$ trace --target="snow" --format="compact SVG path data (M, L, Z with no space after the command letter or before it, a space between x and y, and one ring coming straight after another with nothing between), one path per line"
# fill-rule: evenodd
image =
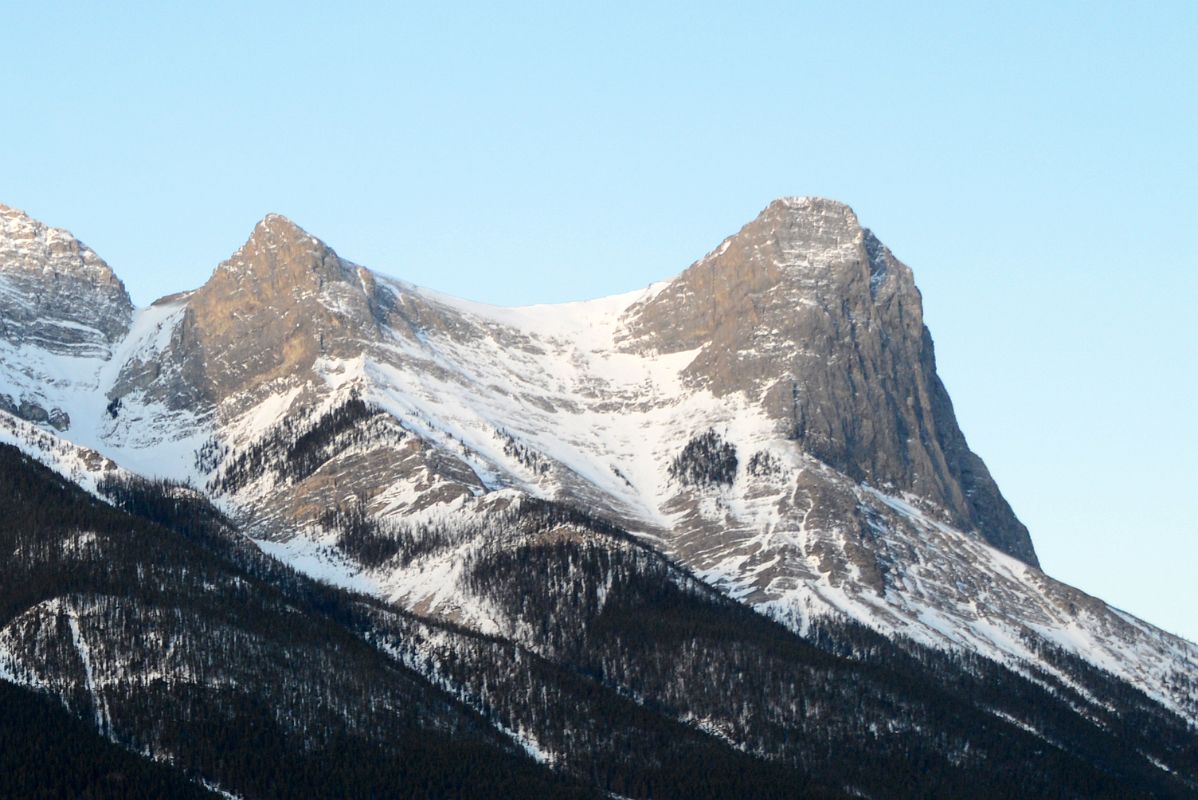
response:
M504 326L542 335L547 333L564 338L582 337L577 340L584 346L609 343L603 333L629 308L637 303L649 301L668 285L669 281L656 282L643 289L591 300L553 304L541 304L513 307L504 307L471 301L387 278L385 282L400 297L405 293L412 293L465 315L489 321Z
M107 705L98 689L93 672L93 666L90 648L80 629L78 611L68 606L65 610L73 644L79 656L83 666L85 677L85 688L92 699L95 710L96 726L102 732L110 731L110 723L108 718ZM59 611L65 603L59 602Z
M424 438L448 449L461 441L475 457L469 463L491 488L514 482L519 488L539 496L555 496L563 486L584 482L597 496L614 500L620 513L644 520L649 531L672 523L660 507L670 491L662 464L678 445L712 424L731 429L753 441L767 442L770 423L746 401L732 407L708 393L685 390L680 373L697 356L697 350L661 355L624 351L617 345L625 310L658 294L668 284L660 283L641 291L579 303L502 308L462 300L388 280L384 283L399 297L413 294L472 321L484 335L461 341L425 334L414 344L397 334L397 358L323 363L321 370L331 383L359 379L373 388L372 398ZM494 434L501 429L554 464L557 474L536 476L503 452L503 441Z
M108 413L106 395L116 383L121 370L130 362L152 362L167 347L175 327L183 319L183 302L157 304L135 312L129 333L113 349L111 357L60 355L29 344L18 346L0 339L0 391L18 400L24 397L37 400L44 408L60 408L70 416L70 428L60 435L80 447L101 452L128 468L144 475L187 480L194 477L194 450L206 436L202 420L190 412L171 411L160 404L142 401L140 394L127 395L115 421Z
M51 469L78 484L95 495L97 482L107 476L114 476L128 473L111 462L107 462L93 451L80 447L50 431L4 412L0 411L0 442L12 445Z
M251 539L265 554L288 564L295 569L315 579L336 587L367 594L378 594L378 585L366 575L361 568L341 555L336 549L332 537L323 537L318 540L301 536L297 536L285 541L279 542L262 539Z
M4 680L13 683L21 684L11 667L16 661L10 652L5 648L2 640L0 640L0 680Z
M461 684L445 677L439 669L440 653L454 646L454 635L448 631L422 626L411 630L412 635L398 642L384 640L371 642L379 649L398 662L418 673L430 682L469 707L489 718L490 724L503 734L511 739L536 761L545 764L554 764L557 759L554 753L543 746L526 729L514 730L489 714L481 701L466 690Z
M749 454L764 449L792 472L817 468L792 448L780 445L776 430L747 397L714 398L708 391L685 386L680 375L698 351L664 355L620 350L621 314L662 287L592 302L505 309L459 300L401 284L391 284L400 298L410 292L472 320L482 335L452 339L421 331L415 342L396 336L398 359L360 357L350 362L326 362L321 369L331 385L357 380L370 387L371 397L424 439L446 450L460 450L490 489L511 486L540 497L589 492L617 514L639 521L645 534L659 534L682 523L681 512L667 510L679 487L671 485L665 468L682 443L710 426L737 445L743 466ZM831 532L808 530L805 514L796 531L786 529L777 510L777 494L751 498L740 488L701 498L701 512L710 518L733 518L753 531L736 548L698 572L700 577L804 632L813 618L834 613L861 620L887 634L909 636L932 646L969 649L1007 663L1040 661L1021 634L1042 629L1014 622L946 588L947 571L914 566L903 575L911 595L891 591L885 597L859 590L860 578L821 571L813 546ZM945 554L958 553L953 568L998 582L1004 593L1032 599L1043 594L1046 576L920 509L918 498L894 496L863 486L862 502L893 510L917 531L932 563ZM455 552L378 579L385 598L424 611L446 610L490 633L494 623L487 609L469 607L455 571L465 553ZM1140 685L1161 683L1160 670L1129 671L1125 653L1106 638L1053 617L1048 639ZM549 475L536 475L503 452L501 429L554 465ZM802 576L773 578L763 593L755 581L776 571L788 547L802 551L806 567ZM1051 604L1040 604L1036 614L1056 614ZM1175 708L1178 700L1156 694Z
M226 800L242 800L241 796L232 793L221 788L216 784L206 779L199 778L196 782L206 789L217 794Z
M128 334L106 354L58 355L36 345L0 341L0 392L68 412L72 427L61 434L0 412L0 441L12 442L91 491L104 471L90 449L135 472L204 484L195 464L195 450L212 437L233 450L253 444L315 392L317 409L332 407L353 387L397 419L404 429L473 470L483 485L446 503L423 507L419 500L446 480L425 474L399 475L370 498L374 512L465 526L487 498L531 496L562 499L603 512L688 565L700 578L804 634L821 617L843 614L890 636L904 636L935 647L967 649L1013 666L1038 664L1069 684L1072 679L1043 662L1028 640L1051 642L1134 684L1177 711L1198 722L1198 700L1169 688L1171 673L1198 664L1198 647L1085 597L944 521L949 517L913 496L856 484L801 452L762 411L758 398L737 394L721 397L688 383L682 375L699 350L663 354L625 346L624 315L668 287L665 281L634 292L579 303L503 308L462 300L379 276L373 279L400 306L422 304L449 322L446 330L393 330L352 358L323 357L315 363L316 387L285 379L230 400L213 414L168 409L138 392L127 393L115 420L104 408L126 365L156 362L167 351L186 310L188 295L135 311ZM331 537L314 525L298 525L254 538L261 550L320 580L491 633L503 632L503 615L462 588L462 564L479 542L466 541L402 567L365 570L342 555ZM847 548L857 533L817 519L815 495L800 497L803 480L830 487L871 513L875 549L893 561L884 589L877 591ZM737 447L740 465L734 485L699 491L680 486L669 475L669 464L688 440L710 428ZM217 498L225 509L248 517L286 488L265 475L234 496ZM756 452L767 452L780 466L779 476L749 479L745 465ZM702 547L681 548L678 535L707 530ZM345 309L348 297L321 297L332 310ZM529 455L534 467L511 452L507 436ZM369 291L366 272L359 270L354 288ZM765 331L760 348L778 346Z

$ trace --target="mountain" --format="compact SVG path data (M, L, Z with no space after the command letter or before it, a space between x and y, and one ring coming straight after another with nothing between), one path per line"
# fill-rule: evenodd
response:
M201 556L257 583L210 579L206 597L253 597L255 623L220 609L215 623L197 612L185 584L158 604L187 615L201 663L254 664L311 636L362 652L353 671L319 650L285 657L293 672L238 675L246 702L262 702L281 686L303 685L300 708L334 701L341 721L295 711L293 730L370 729L353 705L375 669L405 675L391 692L454 722L433 724L480 753L504 754L490 730L541 764L518 779L639 796L768 796L771 792L879 796L1028 796L1192 796L1198 788L1198 648L1043 574L1029 535L962 434L941 381L912 273L842 204L820 198L783 198L678 276L630 294L583 303L503 309L451 298L356 266L282 216L268 215L203 286L134 310L112 270L72 237L5 207L0 269L0 437L98 498L77 520L114 505L198 549L158 553L164 576ZM87 715L88 681L37 648L41 630L73 631L69 620L92 618L87 638L110 638L110 669L182 680L126 641L95 592L64 588L13 602L0 624L0 669ZM164 694L120 689L139 710L119 732L96 717L97 730L140 752L175 754L180 742L145 733L155 716L181 713ZM131 567L101 594L162 593ZM286 632L230 650L222 625ZM34 571L52 577L73 570L55 556ZM283 602L304 620L266 624ZM298 756L280 743L269 750L281 764ZM250 797L260 790L237 771L233 780Z
M189 508L185 489L159 494L155 508L192 523L179 533L112 508L7 445L0 448L0 549L7 554L0 572L0 612L7 621L0 633L0 677L59 696L68 709L93 723L98 732L135 753L152 754L197 783L252 796L363 794L369 786L417 783L434 796L451 791L482 793L489 787L506 787L518 794L555 794L555 781L518 757L513 746L469 710L322 614L300 612L287 594L242 566L221 546L219 520L203 529L196 521L204 509ZM129 500L132 484L118 483L108 489ZM562 796L582 795L562 788Z
M101 258L66 231L45 226L17 210L0 204L0 345L6 353L15 392L0 391L0 410L65 431L72 421L63 409L49 405L42 386L60 380L65 366L79 360L107 360L113 356L113 347L127 335L133 312L132 303L122 283Z
M662 291L626 312L624 343L633 349L668 354L699 350L680 374L686 386L710 391L715 397L748 396L800 449L844 475L894 494L909 493L938 508L958 529L976 533L988 544L1032 566L1039 566L1026 528L1018 521L980 459L968 447L954 417L951 402L936 373L931 335L922 321L921 299L911 271L859 223L849 207L820 198L778 200L736 235L668 284Z

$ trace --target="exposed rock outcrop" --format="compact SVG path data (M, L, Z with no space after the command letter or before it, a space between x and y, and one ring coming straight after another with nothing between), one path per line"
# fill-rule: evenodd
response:
M970 450L958 426L948 395L937 374L931 336L923 321L921 298L910 269L859 223L853 211L842 203L816 198L779 199L717 249L682 273L655 297L627 312L625 348L666 353L700 350L684 372L687 381L721 396L739 392L762 404L782 432L814 456L851 477L889 491L909 492L951 512L956 526L978 530L989 543L1031 564L1038 563L1029 535L1002 496L982 461Z
M341 259L333 250L283 216L272 214L259 221L246 243L217 269L203 287L180 299L185 302L182 319L171 334L170 344L153 366L138 362L126 366L112 394L117 397L139 388L171 408L214 407L231 396L279 379L304 379L319 356L355 354L380 335L376 318L388 297L378 292L365 270Z
M132 315L132 304L123 284L97 254L65 230L49 227L14 208L0 205L0 338L17 345L30 344L58 355L99 356L107 357L113 345L128 333Z

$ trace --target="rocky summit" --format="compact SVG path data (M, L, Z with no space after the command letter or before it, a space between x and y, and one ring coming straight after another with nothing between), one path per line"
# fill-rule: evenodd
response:
M1033 566L1038 564L1028 532L1010 509L980 458L969 449L953 414L952 404L936 372L932 337L923 322L921 299L911 271L862 225L848 205L817 198L786 198L771 204L760 216L674 280L663 291L629 312L627 346L665 353L699 350L683 372L687 385L707 389L717 396L740 393L760 402L764 412L777 422L778 432L797 442L801 449L854 480L891 492L909 492L948 512L958 528L977 531L989 543Z
M52 363L57 359L110 359L113 347L127 335L133 313L132 304L123 284L99 256L65 230L48 227L16 209L0 204L0 347L13 355L5 357L6 366L16 379L10 391L0 390L0 410L28 420L48 424L57 430L67 430L71 424L70 414L47 400L46 384L59 379L59 369Z
M15 344L27 343L58 354L109 355L112 346L123 338L129 329L133 307L123 284L97 254L65 230L48 227L20 211L0 204L0 304L0 336Z
M267 215L203 286L136 310L108 265L70 235L0 206L0 441L20 450L4 455L15 519L42 520L12 531L9 587L37 583L39 592L0 594L0 679L58 697L112 742L175 764L184 758L209 785L250 797L263 794L253 775L203 749L222 735L217 718L258 722L261 708L275 708L268 757L329 777L320 758L349 743L398 764L414 740L465 742L523 791L640 796L1008 796L1012 782L1033 795L1186 797L1198 793L1198 648L1041 572L1031 538L960 429L937 366L914 275L842 202L784 197L676 276L624 295L564 305L500 308L453 298L351 263L285 217ZM45 495L89 511L51 520L18 499ZM400 780L355 761L352 780ZM126 514L137 523L109 518L91 534L87 514ZM137 529L138 551L112 534ZM165 716L181 719L179 730L152 723Z

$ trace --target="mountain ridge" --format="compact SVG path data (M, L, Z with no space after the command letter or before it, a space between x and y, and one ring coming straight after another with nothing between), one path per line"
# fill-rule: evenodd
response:
M522 611L496 600L494 586L480 579L479 563L506 564L495 544L513 534L495 527L528 502L570 506L647 544L705 584L803 637L816 636L833 620L852 620L896 641L983 657L1051 691L1099 696L1108 671L1192 725L1198 724L1198 648L1041 573L1030 538L961 432L940 378L913 274L841 202L783 197L674 278L631 293L576 303L505 308L463 301L353 265L288 218L268 214L204 285L132 313L128 333L107 350L61 354L0 343L0 394L63 410L72 424L56 433L44 419L17 419L0 408L0 440L13 443L89 488L115 470L188 482L219 507L258 549L310 575L367 594L408 613L511 642L547 657Z

